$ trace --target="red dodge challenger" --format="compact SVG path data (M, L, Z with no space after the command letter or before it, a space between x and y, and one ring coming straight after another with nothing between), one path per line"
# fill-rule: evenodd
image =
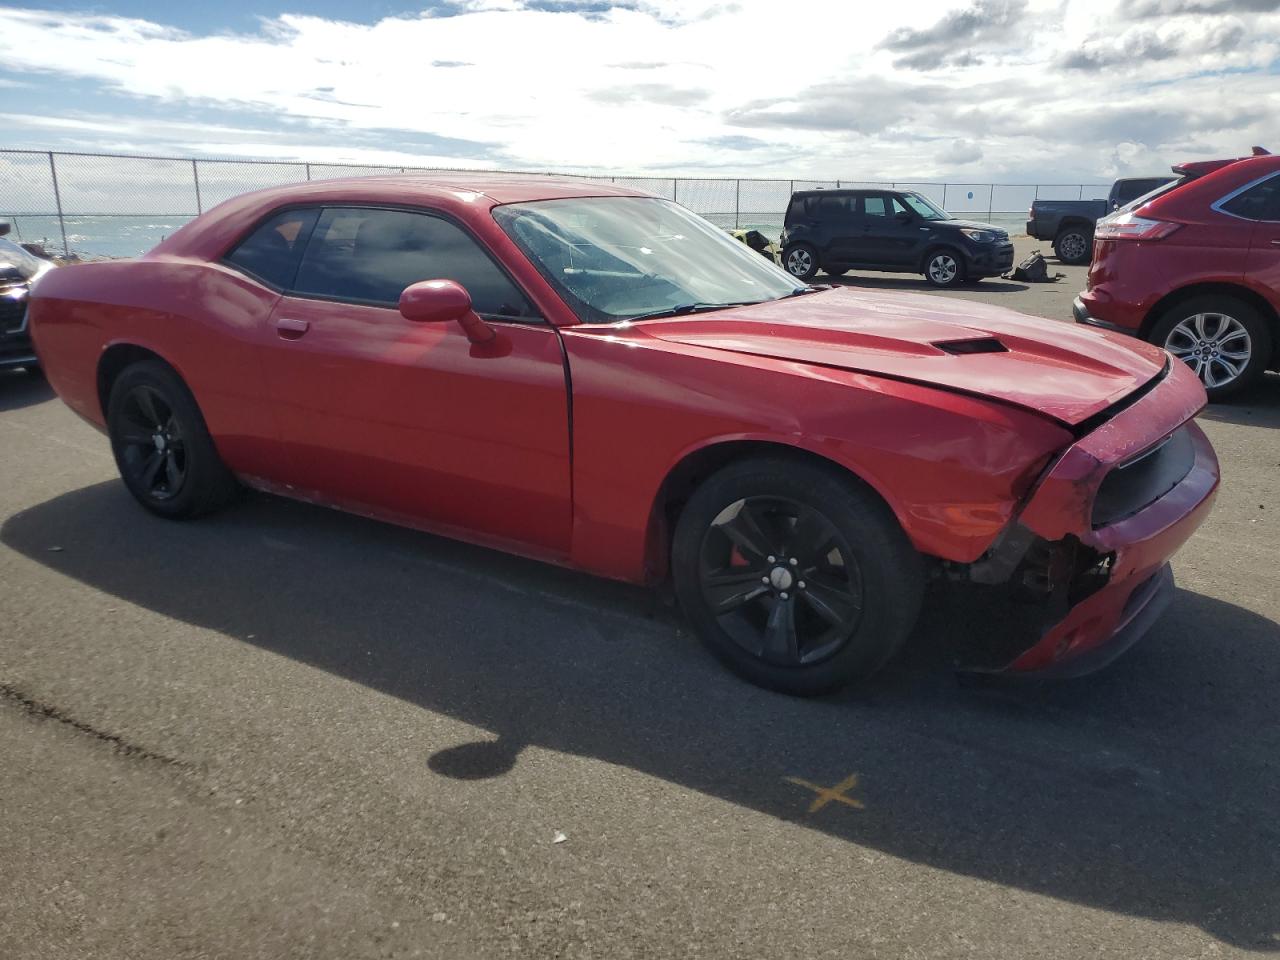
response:
M1159 347L973 303L907 294L807 287L680 205L629 190L552 179L443 174L319 182L260 191L219 205L137 260L79 265L44 275L29 304L35 346L52 386L74 411L107 433L126 486L149 511L188 519L226 504L243 485L352 511L639 584L669 581L700 638L730 667L758 684L801 695L833 690L882 666L912 629L927 578L940 575L1007 591L1010 614L975 667L1043 677L1077 675L1107 663L1148 629L1174 592L1168 560L1208 514L1219 480L1215 454L1193 419L1206 400L1200 381Z

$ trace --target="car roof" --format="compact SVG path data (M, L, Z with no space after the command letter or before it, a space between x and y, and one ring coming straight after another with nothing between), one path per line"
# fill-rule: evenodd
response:
M267 188L230 198L184 226L152 250L150 256L216 256L230 241L269 212L291 206L372 204L377 205L429 205L461 214L466 208L473 211L510 203L585 197L654 197L644 191L577 178L470 171L441 171L429 173L402 174L307 181Z

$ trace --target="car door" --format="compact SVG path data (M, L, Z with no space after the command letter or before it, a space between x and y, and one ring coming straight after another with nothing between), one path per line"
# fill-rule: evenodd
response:
M916 249L921 233L917 218L892 193L865 194L860 200L861 228L858 250L858 262L886 267L913 266L918 258Z
M1276 174L1251 186L1223 204L1223 211L1255 222L1250 239L1250 249L1245 271L1245 279L1256 290L1268 299L1273 306L1280 308L1280 174Z
M823 241L820 257L823 262L838 263L852 263L858 233L856 219L853 213L853 197L835 192L819 194L816 199L816 216L821 226Z
M268 321L265 370L282 441L288 455L288 483L301 495L394 519L554 555L567 554L571 521L568 403L565 363L558 333L538 317L526 295L466 229L437 211L329 206L321 212L293 280ZM475 310L498 332L494 342L473 346L457 323L412 323L400 315L396 305L401 291L413 282L439 278L456 280L470 292Z

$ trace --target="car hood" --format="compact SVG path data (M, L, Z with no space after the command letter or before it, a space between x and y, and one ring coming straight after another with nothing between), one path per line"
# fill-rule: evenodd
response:
M1007 236L1007 230L998 226L988 223L958 219L934 221L934 225L957 230L964 229L976 229L988 231Z
M640 322L636 327L663 341L836 368L932 386L1012 404L1074 426L1107 409L1161 373L1168 357L1163 350L1136 340L1061 322L1029 317L1007 309L959 299L841 288L757 305L683 317Z

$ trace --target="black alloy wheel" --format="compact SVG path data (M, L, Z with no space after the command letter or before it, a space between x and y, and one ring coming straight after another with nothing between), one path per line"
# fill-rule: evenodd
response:
M131 388L122 398L119 415L117 441L122 470L131 489L142 491L147 497L156 501L170 500L180 492L186 479L187 455L182 427L169 403L162 394L149 384L139 383Z
M753 683L786 693L809 696L830 692L877 671L906 639L919 611L923 586L923 564L885 503L860 481L834 466L796 457L747 459L728 465L701 483L680 514L672 546L672 572L676 596L699 638L727 666Z
M107 406L107 426L115 459L125 485L139 502L154 513L173 519L190 518L213 510L232 500L240 490L237 481L221 460L193 395L179 376L159 360L143 360L126 367L112 383Z
M788 499L773 497L748 497L727 506L705 532L700 553L699 577L703 600L723 630L748 653L775 665L794 666L816 663L836 653L855 631L862 611L862 576L849 548L834 525L820 511Z

